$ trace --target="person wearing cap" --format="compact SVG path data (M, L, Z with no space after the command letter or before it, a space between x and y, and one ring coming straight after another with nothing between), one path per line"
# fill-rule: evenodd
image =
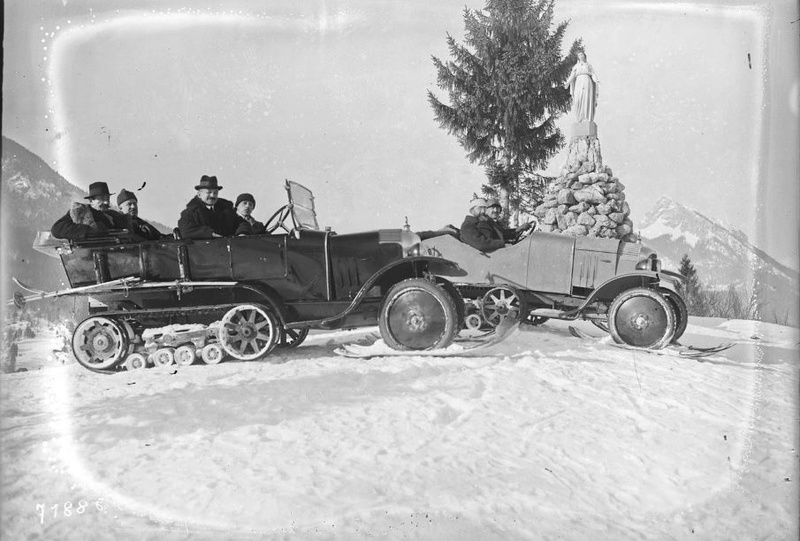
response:
M138 200L135 193L122 189L117 196L117 206L127 221L127 227L134 236L134 240L159 240L163 235L156 228L144 220L138 217Z
M470 209L470 214L466 216L460 230L460 240L465 243L483 252L491 252L505 246L505 242L502 237L498 238L496 232L492 226L487 222L488 218L486 211L489 205L486 199L482 198L476 198L471 202Z
M233 236L242 220L235 212L233 202L219 197L219 191L223 188L219 184L216 176L203 175L199 183L195 186L196 194L187 204L185 209L181 213L178 223L179 232L183 238L203 239Z
M504 228L500 222L500 216L502 212L502 207L497 199L491 198L487 200L487 207L486 211L487 221L495 231L495 236L502 238L507 242L512 242L519 238L520 235L527 230L535 227L536 221L530 221L515 228Z
M265 229L264 224L256 220L252 216L252 212L255 207L255 200L252 194L248 193L242 193L237 198L234 206L236 210L237 215L241 220L236 231L235 235L248 235L264 233Z
M490 203L485 199L481 198L477 198L472 201L470 208L470 214L466 216L460 230L460 240L465 243L483 252L489 253L505 246L505 241L501 230L499 231L497 227L493 225L486 213Z
M110 230L127 229L127 221L120 213L109 208L111 195L106 182L94 182L89 185L89 195L85 197L89 204L75 203L70 211L54 223L51 229L51 234L56 238L82 241L88 236L100 236L107 235Z

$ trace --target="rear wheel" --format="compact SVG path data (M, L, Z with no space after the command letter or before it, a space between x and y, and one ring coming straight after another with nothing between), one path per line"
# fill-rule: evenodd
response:
M613 339L617 342L637 347L657 349L663 348L670 342L676 331L676 318L670 303L663 295L656 291L644 288L635 288L622 292L613 302L609 310L608 321L609 331Z
M458 323L458 313L452 296L442 288L425 279L408 279L394 285L388 292L380 312L379 325L382 337L389 346L397 350L423 350L443 348L451 344L459 330Z
M90 317L79 324L72 335L72 346L73 352L78 362L85 367L93 371L110 369L119 363L125 356L129 348L129 338L123 325L112 319L104 317Z

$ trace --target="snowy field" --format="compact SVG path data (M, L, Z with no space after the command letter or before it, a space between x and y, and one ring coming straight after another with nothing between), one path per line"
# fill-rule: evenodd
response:
M49 336L21 342L19 366L29 371L2 376L1 539L569 539L798 539L798 329L768 324L692 318L682 342L703 346L734 340L734 348L701 361L616 348L593 326L580 322L577 327L599 338L595 341L571 337L567 323L550 321L540 328L524 328L479 356L441 358L413 356L349 360L332 353L338 343L356 340L371 330L312 335L299 349L272 355L260 362L233 362L99 375L74 364L56 365L50 358L55 339Z

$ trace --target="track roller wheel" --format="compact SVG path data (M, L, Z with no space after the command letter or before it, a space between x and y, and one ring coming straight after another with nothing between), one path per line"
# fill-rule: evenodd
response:
M124 366L128 371L143 369L147 368L147 359L144 354L138 353L132 353L125 359Z
M235 307L228 311L222 319L219 331L219 342L226 353L239 360L253 360L269 353L277 344L280 334L275 317L268 308L261 305L244 304Z
M211 365L220 363L225 357L225 353L221 346L217 343L212 343L204 346L201 352L201 357L203 361L207 364Z
M465 316L465 325L467 329L475 331L480 329L481 325L482 325L483 321L482 317L477 313L473 313Z
M79 324L72 336L72 346L73 352L78 362L89 370L98 371L104 371L112 368L122 360L129 349L130 342L129 337L124 327L117 321L109 318L96 316L88 318Z
M196 349L194 345L188 344L184 344L176 349L174 353L174 357L176 364L183 366L187 366L191 365L195 362L196 356Z
M174 354L175 350L173 348L165 347L157 350L152 354L151 358L154 366L159 367L169 366L173 364L175 359Z

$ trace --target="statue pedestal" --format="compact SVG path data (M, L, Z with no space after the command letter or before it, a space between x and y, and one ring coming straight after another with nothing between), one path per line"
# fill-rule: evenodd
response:
M572 137L597 136L597 124L593 121L589 121L587 122L573 123L571 129L571 135Z

